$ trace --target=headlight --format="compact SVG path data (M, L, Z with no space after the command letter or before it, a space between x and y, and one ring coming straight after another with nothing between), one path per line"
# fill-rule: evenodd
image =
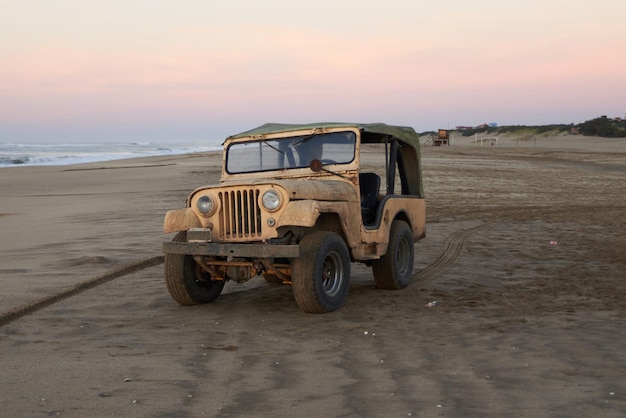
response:
M271 212L277 210L281 205L281 198L280 193L274 190L267 190L262 196L262 201L263 207L267 210Z
M196 206L198 210L202 215L207 216L208 216L212 214L215 208L215 204L212 198L208 196L201 196L197 201Z

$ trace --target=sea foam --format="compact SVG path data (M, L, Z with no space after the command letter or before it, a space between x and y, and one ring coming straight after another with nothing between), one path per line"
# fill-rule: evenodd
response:
M214 141L204 143L186 143L182 142L168 144L144 142L124 143L76 144L34 144L0 143L0 167L68 165L152 156L173 155L221 150L220 142Z

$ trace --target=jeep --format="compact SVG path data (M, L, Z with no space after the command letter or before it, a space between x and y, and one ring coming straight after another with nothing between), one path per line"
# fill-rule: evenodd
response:
M170 294L181 306L212 302L217 298L228 280L241 283L261 274L268 282L291 284L295 302L304 312L323 313L341 308L348 294L352 261L371 266L376 286L381 289L403 289L410 283L413 274L414 244L425 236L425 204L421 173L419 137L412 128L382 124L338 123L300 124L266 124L252 130L228 137L223 144L222 176L217 185L200 187L190 194L183 209L167 211L164 222L164 233L176 233L172 240L163 244L165 281Z

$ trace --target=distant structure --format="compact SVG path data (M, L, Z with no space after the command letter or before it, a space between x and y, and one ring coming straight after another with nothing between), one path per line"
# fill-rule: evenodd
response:
M462 125L456 126L456 130L470 130L474 129L491 128L497 128L499 123L495 122L491 122L489 123L484 123L474 126L468 126Z
M449 146L450 144L450 139L449 130L445 129L440 129L439 128L437 137L433 139L433 145L436 146L440 146L444 145Z

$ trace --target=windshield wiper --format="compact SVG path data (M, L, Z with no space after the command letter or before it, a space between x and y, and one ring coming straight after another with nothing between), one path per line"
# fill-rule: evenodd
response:
M301 139L296 142L291 144L290 146L292 147L296 147L301 144L308 141L317 136L317 134L310 134L312 135L305 136Z
M269 142L263 141L261 143L273 149L283 155L285 155L284 151L282 151L273 145L272 146Z

